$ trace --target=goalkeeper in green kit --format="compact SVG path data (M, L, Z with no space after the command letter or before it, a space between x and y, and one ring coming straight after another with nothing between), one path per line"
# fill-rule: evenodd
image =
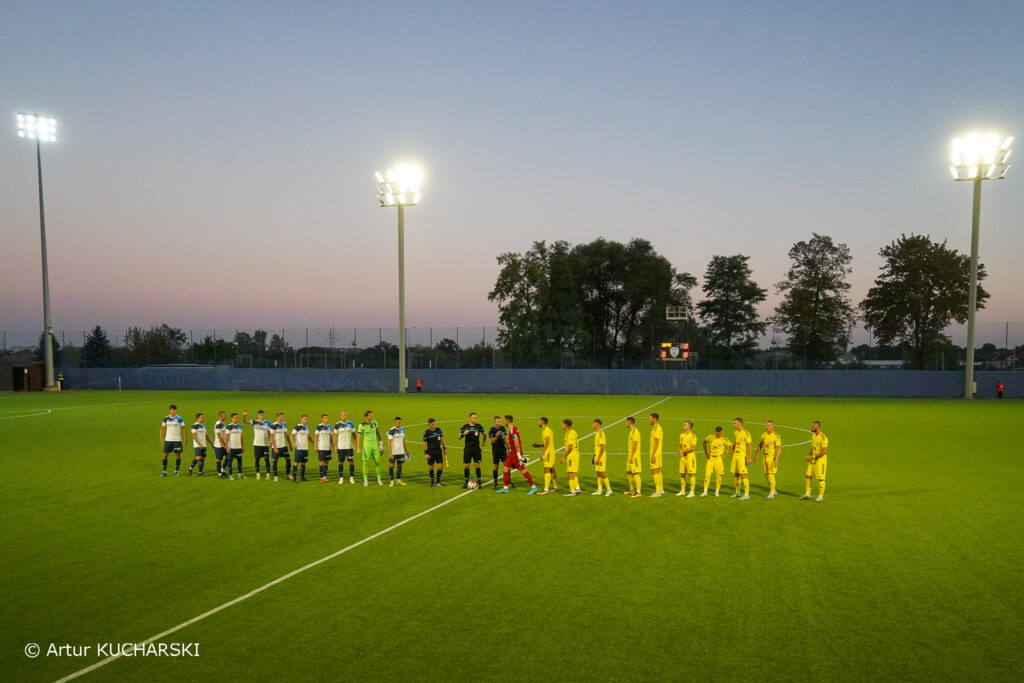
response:
M378 485L383 486L380 468L381 449L380 434L378 424L373 418L373 412L368 410L364 414L364 419L356 429L357 442L356 449L361 453L362 459L363 486L368 486L368 460L373 459L374 467Z

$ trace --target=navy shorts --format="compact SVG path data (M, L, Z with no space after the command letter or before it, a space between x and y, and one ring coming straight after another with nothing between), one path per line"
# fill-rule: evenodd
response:
M469 464L472 462L481 463L482 459L482 451L478 448L474 449L466 448L464 451L463 458L464 464Z
M182 454L182 441L165 441L163 445L163 453L165 454L174 453L178 455Z
M284 446L278 447L277 452L272 454L275 460L282 457L288 459L290 455L288 448Z
M432 452L428 451L426 455L427 455L428 463L430 465L443 465L444 460L442 451Z
M332 450L318 450L318 457L319 461L327 461L331 460L332 456Z
M244 449L240 448L228 448L228 457L240 457L244 454Z
M504 463L507 458L507 452L497 453L492 451L492 461L494 465L500 465Z
M259 459L268 457L269 451L269 446L253 446L254 455L257 460Z
M226 449L219 447L214 447L215 456L219 459L223 458L226 454Z
M337 452L339 461L343 460L343 459L353 463L354 457L354 449L339 449Z
M296 450L294 454L293 461L296 463L306 463L308 460L308 450Z
M207 450L205 447L194 447L194 454L195 458L205 458Z

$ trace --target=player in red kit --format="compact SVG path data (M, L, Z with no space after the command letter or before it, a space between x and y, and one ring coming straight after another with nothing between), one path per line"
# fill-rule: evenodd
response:
M531 488L526 495L536 494L537 490L532 477L521 460L523 452L521 435L518 429L514 424L514 419L512 415L505 415L504 419L507 431L508 453L504 462L503 475L504 488L498 490L499 493L508 493L509 489L511 468L521 472Z

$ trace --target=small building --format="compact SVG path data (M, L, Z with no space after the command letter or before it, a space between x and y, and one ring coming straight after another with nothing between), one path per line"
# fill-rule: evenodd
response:
M14 361L0 364L0 391L41 391L44 385L45 377L45 364L40 362L32 362Z

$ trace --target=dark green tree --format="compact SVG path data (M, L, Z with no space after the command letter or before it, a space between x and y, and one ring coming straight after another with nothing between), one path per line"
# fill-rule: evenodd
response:
M879 274L860 306L866 326L872 330L880 345L889 345L902 341L909 345L911 361L916 368L930 368L943 347L942 331L952 322L965 323L968 314L970 257L946 246L946 242L933 242L928 235L902 235L879 251L884 261ZM987 273L979 262L978 272L977 309L982 309L989 295L980 285Z
M716 344L728 346L736 353L740 354L753 348L758 337L765 329L766 323L759 318L756 306L766 299L766 290L758 286L751 278L752 273L748 265L749 257L744 255L722 256L717 255L712 257L706 270L702 289L706 298L696 305L708 335Z
M787 335L789 354L811 366L824 365L837 359L846 343L849 331L854 319L853 309L848 296L850 285L847 281L852 260L849 249L845 243L835 244L831 237L814 233L809 241L797 241L789 251L790 267L785 278L775 286L783 297L770 321Z
M63 363L63 356L61 346L56 336L51 334L54 369L55 371L61 367ZM45 362L45 350L44 346L45 332L41 332L38 344L33 354L32 360L36 362Z
M130 327L127 332L127 343L134 363L138 365L175 363L183 361L183 352L187 338L185 331L162 324L152 326L146 330L139 327Z
M87 336L83 345L81 357L83 367L106 367L108 366L113 348L104 330L97 324Z

